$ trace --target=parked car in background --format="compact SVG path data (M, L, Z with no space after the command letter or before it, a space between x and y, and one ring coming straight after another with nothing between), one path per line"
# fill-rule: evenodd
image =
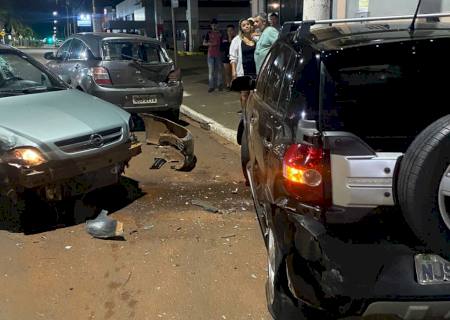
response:
M325 21L323 27L311 28L316 22L308 21L286 24L280 37L267 56L256 83L249 77L237 78L232 90L252 90L241 127L242 163L248 177L259 222L268 253L267 303L274 319L335 319L365 316L386 316L390 319L448 319L450 314L450 120L448 104L448 83L438 76L450 74L450 24L436 22L413 22L409 16L407 21L335 24Z
M80 33L72 36L64 42L55 54L51 52L45 54L45 58L49 61L47 65L52 71L61 76L69 83L71 87L93 95L119 106L131 113L151 113L160 115L173 120L178 120L183 94L183 89L180 70L175 68L174 64L161 44L156 40L136 35L108 33Z
M0 210L11 209L19 217L23 212L21 207L28 195L36 196L50 203L55 203L109 185L116 184L131 158L141 152L140 144L136 142L130 130L130 114L117 106L79 91L71 89L60 79L31 57L18 50L0 44Z

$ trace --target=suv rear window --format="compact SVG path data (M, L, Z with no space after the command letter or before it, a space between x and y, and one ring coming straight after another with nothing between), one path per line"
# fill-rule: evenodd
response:
M103 55L103 60L111 61L112 60L138 60L144 62L144 63L155 64L170 62L170 60L167 55L159 45L152 43L139 42L135 41L117 40L112 41L104 41L102 45Z
M447 83L435 74L440 73L446 76L450 71L450 63L446 53L450 48L450 39L409 41L347 49L330 55L325 60L327 72L325 88L322 123L324 130L333 130L350 132L360 137L374 149L378 151L404 152L417 135L427 126L441 117L449 113L447 103Z

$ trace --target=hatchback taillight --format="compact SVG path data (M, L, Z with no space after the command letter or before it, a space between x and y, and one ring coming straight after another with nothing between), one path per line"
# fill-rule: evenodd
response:
M294 144L289 147L284 155L283 164L283 176L285 179L284 183L287 191L304 203L311 205L327 206L332 202L327 195L326 183L330 184L330 165L329 154L323 150L323 148L305 144Z
M112 82L109 73L107 69L103 67L94 67L92 68L91 69L91 73L94 80L96 84L101 85L99 86L106 85L112 85Z

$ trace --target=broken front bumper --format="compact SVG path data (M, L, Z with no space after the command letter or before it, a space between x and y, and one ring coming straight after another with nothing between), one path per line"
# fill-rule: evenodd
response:
M325 310L338 317L356 316L378 314L393 315L401 319L418 319L443 318L447 315L450 298L450 283L436 285L420 285L416 278L414 256L422 251L420 247L406 241L390 240L389 232L377 234L380 229L372 223L362 224L354 228L344 226L345 230L326 227L314 218L301 215L290 210L282 209L283 213L274 218L274 232L284 255L283 261L286 272L287 288L294 297L316 308Z
M89 184L88 190L90 190L113 183L118 178L124 167L132 157L141 153L141 145L138 143L133 144L129 143L125 143L97 155L72 159L50 161L39 166L31 168L27 168L5 164L2 169L5 171L5 179L3 179L2 184L6 184L6 191L13 189L20 192L26 189L31 189L43 187L52 188L73 182L75 185L77 182ZM79 190L79 193L85 192L87 190ZM74 195L73 191L70 195ZM76 195L78 193L74 190Z

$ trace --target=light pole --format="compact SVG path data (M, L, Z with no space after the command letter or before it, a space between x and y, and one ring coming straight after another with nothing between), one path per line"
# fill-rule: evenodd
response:
M66 29L67 39L70 35L70 31L69 16L69 0L66 0Z
M95 0L92 0L92 24L93 32L96 32L97 31L96 20L95 21L96 17L95 18L96 13Z

